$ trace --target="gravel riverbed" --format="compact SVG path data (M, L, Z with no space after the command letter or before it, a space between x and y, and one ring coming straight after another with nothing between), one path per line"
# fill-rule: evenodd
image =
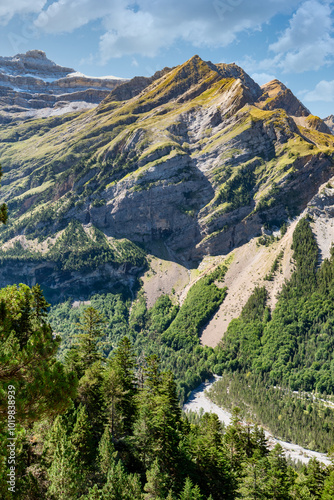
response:
M184 404L183 409L185 412L189 411L200 412L202 407L202 411L207 412L216 413L220 421L226 425L229 425L231 420L231 413L221 408L210 400L207 396L205 392L210 390L211 386L219 379L218 375L209 381L201 384L198 388L193 391L185 404ZM265 435L268 441L269 447L273 448L278 442L285 451L286 455L295 461L299 460L304 463L308 463L311 458L315 458L319 461L327 465L331 463L329 459L325 454L306 449L296 444L283 441L273 436L265 430Z

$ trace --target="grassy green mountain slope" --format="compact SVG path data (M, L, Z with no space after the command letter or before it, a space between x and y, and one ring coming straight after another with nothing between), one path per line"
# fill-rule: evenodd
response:
M46 267L51 265L54 284L65 282L52 262L57 249L57 239L73 220L82 225L82 233L96 227L114 242L123 239L152 248L152 243L162 241L169 250L169 258L193 265L207 255L221 255L259 235L263 224L281 224L288 216L299 212L315 194L319 185L332 175L334 140L332 135L320 131L317 120L307 119L307 111L291 93L274 82L270 88L262 89L237 65L213 65L195 56L184 64L170 70L166 69L151 79L136 79L119 86L94 110L37 120L32 120L0 126L0 156L5 173L3 193L9 205L10 219L7 227L0 231L2 242L12 242L3 248L3 262L11 256L7 252L19 237L32 252L24 269L20 268L29 283L43 278ZM112 266L107 281L110 286L117 280L125 281L118 271L119 264L109 249L104 255L104 261ZM122 275L135 276L146 266L130 261ZM36 257L40 244L47 245L42 261ZM80 280L68 264L69 282ZM94 271L93 259L88 259L86 271Z

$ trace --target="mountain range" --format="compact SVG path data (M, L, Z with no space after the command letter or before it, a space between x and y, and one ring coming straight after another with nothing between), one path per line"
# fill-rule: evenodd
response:
M47 59L42 51L31 51L12 58L0 58L0 156L3 170L2 195L9 207L9 222L0 232L1 252L0 285L22 281L30 285L39 282L52 302L71 297L85 301L97 289L105 292L128 288L133 294L141 277L148 302L151 306L159 295L176 290L177 301L182 302L200 270L210 269L233 252L242 253L259 238L269 238L306 209L328 214L332 193L330 187L319 193L332 177L334 153L333 116L323 120L315 116L277 79L260 87L237 65L206 62L195 56L180 66L164 69L150 78L137 77L129 81L84 77ZM263 270L245 273L245 266L234 260L229 273L243 277L240 287L253 276L240 304L246 301L257 279L262 281L281 247L267 256ZM252 250L255 260L268 248L261 245ZM283 280L275 286L269 285L273 299ZM227 323L240 309L235 304ZM286 277L291 272L287 256ZM289 247L287 233L284 249ZM157 276L160 285L155 289Z
M334 446L334 155L333 114L324 120L312 115L284 84L274 79L261 87L236 64L213 64L195 56L178 67L162 69L150 77L137 77L131 80L87 77L50 61L43 52L37 50L0 59L0 129L1 191L8 208L8 223L0 225L0 412L7 417L0 419L0 497L4 499L154 499L314 498L333 499L334 471L330 454ZM6 220L6 206L1 205L1 220ZM305 465L288 462L285 454Z
M43 51L37 50L31 50L24 54L18 54L13 57L0 57L0 123L8 123L13 120L43 117L62 114L77 110L91 109L110 93L117 85L124 83L125 79L117 78L112 76L100 78L86 76L70 68L60 66L48 59Z

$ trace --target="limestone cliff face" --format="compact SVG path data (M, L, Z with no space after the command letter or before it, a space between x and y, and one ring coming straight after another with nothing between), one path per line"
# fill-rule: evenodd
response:
M42 121L31 120L8 127L0 124L0 155L5 174L3 178L3 192L12 217L7 228L1 228L0 236L4 242L21 235L42 240L67 227L74 219L84 226L92 224L109 238L130 240L148 249L162 241L174 259L192 265L207 255L221 255L261 234L264 225L277 225L302 211L320 186L333 175L334 138L322 120L312 116L284 85L276 80L261 88L236 64L212 64L195 56L177 68L167 68L150 78L137 78L119 85L88 113L52 117ZM58 96L55 92L44 97L56 106L54 99L70 102L79 93L74 86L82 83L78 82ZM59 278L50 270L54 282L76 283L77 275L67 278L61 274ZM132 279L139 268L132 266L118 279L125 282ZM9 106L11 110L22 104L13 98ZM96 87L90 99L93 104L95 92L104 92L103 87ZM62 84L72 76L56 80ZM29 272L30 280L35 272ZM47 283L47 271L43 278Z
M68 271L60 270L56 263L50 262L42 262L32 260L29 262L18 262L15 260L7 260L5 265L2 264L0 268L0 287L4 287L11 284L24 283L29 286L33 286L37 283L41 284L48 300L53 303L65 300L69 297L74 297L79 300L83 300L91 294L94 290L100 293L118 293L125 288L132 290L136 283L136 278L143 269L134 266L114 265L107 263L103 264L98 270L89 269L77 271Z

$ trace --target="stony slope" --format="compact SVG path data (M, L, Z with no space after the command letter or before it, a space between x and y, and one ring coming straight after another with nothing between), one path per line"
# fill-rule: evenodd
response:
M87 230L96 227L113 242L124 238L140 245L160 259L165 251L169 260L188 268L196 267L206 255L225 255L261 234L264 225L271 227L302 211L321 185L333 175L334 139L322 121L311 116L306 108L280 82L274 81L261 89L240 67L229 65L207 63L195 56L184 64L172 69L167 68L150 79L136 78L117 87L93 110L83 113L76 113L0 126L0 157L4 168L3 191L5 199L9 202L10 216L9 226L1 231L2 242L12 241L18 234L31 241L48 241L49 252L54 244L53 236L60 233L75 219ZM26 280L32 282L37 279L34 259L31 255ZM59 288L64 279L54 263L52 274L55 289ZM129 261L124 275L139 272L140 268ZM106 252L104 261L117 268L120 264ZM75 279L74 270L68 269L70 283ZM95 270L95 279L101 281L102 271ZM44 269L49 256L37 264ZM107 279L110 286L118 279Z

